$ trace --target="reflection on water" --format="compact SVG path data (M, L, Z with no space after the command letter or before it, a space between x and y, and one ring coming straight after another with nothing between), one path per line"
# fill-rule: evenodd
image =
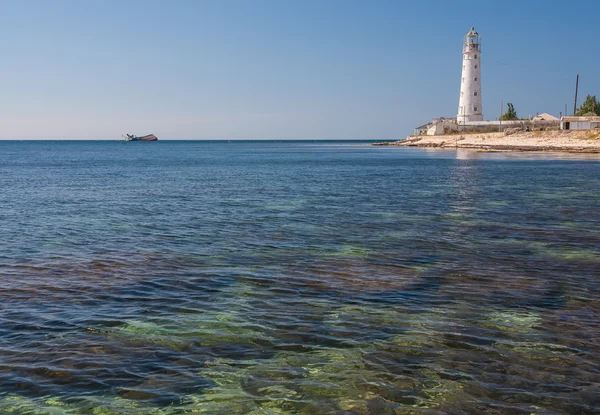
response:
M595 192L600 188L600 163L588 156L555 156L418 150L329 143L155 143L151 146L116 143L0 143L0 173L3 237L0 241L0 412L11 414L464 414L590 414L599 412L600 286L600 204Z

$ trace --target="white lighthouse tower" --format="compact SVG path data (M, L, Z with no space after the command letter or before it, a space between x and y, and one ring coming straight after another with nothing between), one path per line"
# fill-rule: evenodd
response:
M479 34L475 30L473 26L465 37L463 45L463 60L460 96L457 121L460 125L466 122L483 120L482 110L481 85L481 46Z

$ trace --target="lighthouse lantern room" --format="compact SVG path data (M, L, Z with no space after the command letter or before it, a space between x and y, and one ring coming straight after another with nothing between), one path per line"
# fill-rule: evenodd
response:
M481 92L481 40L479 35L475 30L473 26L465 37L463 44L463 60L461 86L457 122L460 124L470 122L483 120Z

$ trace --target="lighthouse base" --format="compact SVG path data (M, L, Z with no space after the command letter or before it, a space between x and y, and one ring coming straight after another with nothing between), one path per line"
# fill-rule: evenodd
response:
M470 115L462 114L458 114L456 119L458 124L463 124L471 122L476 122L483 121L483 115L481 114L474 114Z

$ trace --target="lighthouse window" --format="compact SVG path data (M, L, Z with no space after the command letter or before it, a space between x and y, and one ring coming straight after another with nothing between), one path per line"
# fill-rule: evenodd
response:
M462 81L464 84L464 78L463 76Z
M475 69L479 68L477 67L479 66L475 65Z
M477 112L478 111L478 107L474 107L474 111Z
M474 58L477 59L478 57L478 55L475 55Z
M479 79L476 77L475 76L474 81L477 81Z
M479 94L476 92L474 92L474 96L477 96Z

